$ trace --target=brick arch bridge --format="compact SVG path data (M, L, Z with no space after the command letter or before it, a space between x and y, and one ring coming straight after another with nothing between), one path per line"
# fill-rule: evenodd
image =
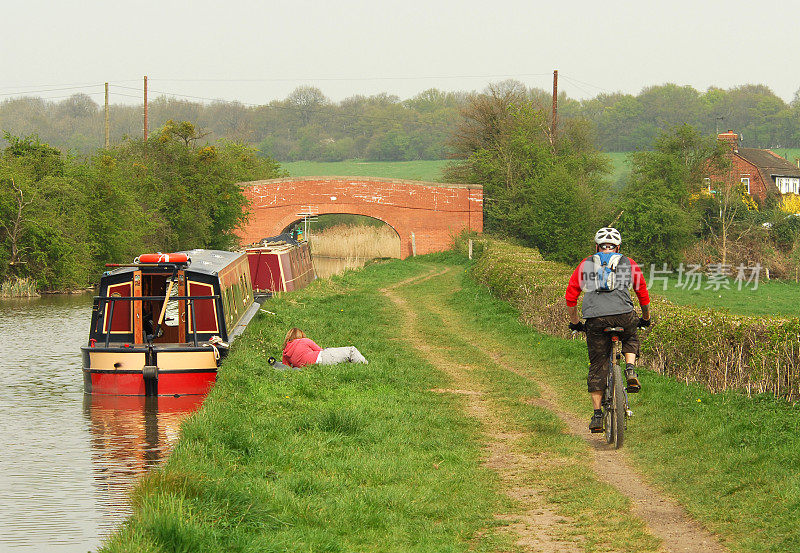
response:
M417 255L445 250L451 247L453 236L466 229L481 232L483 228L483 188L479 185L449 184L364 177L297 177L239 183L250 203L251 216L248 223L238 232L243 244L254 243L265 237L275 236L302 217L297 215L308 210L316 214L356 214L376 218L391 226L399 234L401 247L401 260L412 255L412 234Z

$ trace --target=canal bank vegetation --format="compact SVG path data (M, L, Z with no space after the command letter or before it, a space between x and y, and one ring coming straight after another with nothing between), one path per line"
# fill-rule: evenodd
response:
M454 367L464 367L482 387L483 396L524 439L520 447L540 462L525 470L527 485L535 487L560 519L561 538L576 543L578 550L656 551L658 543L631 511L630 501L592 475L590 445L567 432L563 423L539 402L541 384L554 389L559 407L588 420L590 409L585 392L586 344L546 334L520 322L521 312L470 278L474 270L461 255L444 254L371 265L269 302L232 350L204 407L183 425L180 442L164 466L146 477L134 493L133 516L102 551L513 551L510 529L524 514L505 494L496 474L482 464L487 436L464 409L469 397L453 389L448 367L414 347L400 330L409 317L379 292L392 285L413 309L415 324L430 343L446 344ZM800 501L800 477L794 469L800 461L800 413L790 405L763 395L753 399L731 392L718 394L642 369L643 391L631 400L635 415L626 434L626 447L650 482L679 501L731 550L780 552L795 550L800 543L795 507ZM301 371L275 372L265 360L279 353L285 330L298 325L322 345L355 344L370 360L370 365L311 366ZM529 266L537 258L521 258Z
M642 363L657 371L682 381L699 383L714 391L736 390L749 394L768 394L794 402L800 399L800 321L795 317L736 315L723 308L704 308L691 305L678 305L668 301L655 290L652 305L654 323L642 340ZM518 308L526 322L542 332L562 337L570 336L565 323L567 319L564 291L573 267L544 260L537 251L497 241L486 241L483 245L482 254L475 266L475 277L497 296L510 302ZM727 291L726 298L738 294L751 295L751 289ZM800 288L795 286L791 295L793 304L800 300ZM778 304L787 298L785 291L773 300ZM754 301L767 296L750 296Z
M396 231L387 225L375 226L360 225L352 226L344 224L326 228L321 231L311 232L308 237L314 256L330 257L361 260L379 258L400 258L400 239Z
M800 500L800 476L795 469L800 461L800 408L769 393L751 396L735 391L713 393L705 382L688 383L680 369L682 361L677 360L665 374L642 368L643 391L630 399L635 414L626 433L626 449L633 452L639 467L658 487L680 500L690 513L718 535L732 550L784 552L800 547L800 529L796 524L796 506ZM534 250L494 243L473 268L479 285L510 302L504 305L475 293L474 314L487 331L494 326L511 337L515 325L492 311L514 314L542 333L520 333L511 349L530 347L534 363L547 365L546 379L562 391L565 404L574 411L588 414L584 392L587 361L585 341L560 338L566 333L566 316L563 310L564 275L559 266L543 262ZM666 304L658 301L653 305L654 331L642 331L649 361L660 343L676 355L684 354L687 367L697 367L696 361L710 362L705 341L711 331L720 335L712 344L724 353L723 337L730 339L730 348L751 331L748 324L764 330L769 319L744 321L741 335L731 336L728 325L718 326L714 323L727 318L723 313L692 311L708 318L694 321L701 329L686 325L687 316L675 321L675 307L665 311ZM794 345L796 358L797 334L761 344L770 352L777 344ZM542 318L547 308L560 312L556 319ZM730 354L727 361L733 365L737 361ZM472 294L466 287L461 295Z
M216 386L200 411L183 424L180 442L163 468L147 476L134 494L132 518L110 541L103 551L431 551L506 551L511 545L492 530L497 524L492 514L504 509L504 501L496 493L496 477L479 463L482 456L477 422L463 416L457 396L430 391L447 386L447 378L396 336L401 318L379 288L420 274L420 263L381 263L329 280L318 280L304 290L270 300L239 340L221 368ZM267 357L280 355L284 333L295 325L323 346L355 345L369 358L369 365L312 366L300 371L276 371L267 364Z
M234 230L246 217L245 199L236 182L281 176L279 166L271 160L257 156L255 150L238 144L202 145L200 135L191 123L170 121L148 140L128 140L83 160L68 156L33 137L4 136L8 145L0 154L0 283L7 282L7 289L21 288L20 281L39 290L66 290L85 287L96 279L105 263L131 261L136 255L149 251L172 251L190 248L229 248L235 244Z

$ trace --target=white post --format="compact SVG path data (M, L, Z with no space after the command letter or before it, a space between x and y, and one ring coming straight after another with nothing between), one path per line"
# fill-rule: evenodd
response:
M412 256L416 256L416 250L415 235L412 231L411 237L412 245Z
M473 240L471 239L469 239L468 244L468 259L472 260L473 256Z

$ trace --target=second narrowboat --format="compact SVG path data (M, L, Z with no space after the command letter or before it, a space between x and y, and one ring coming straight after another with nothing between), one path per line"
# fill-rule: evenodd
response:
M305 287L316 278L312 261L309 243L303 240L298 240L288 233L277 236L263 239L259 244L245 248L248 257L253 290L258 294L271 295L278 292L298 290Z

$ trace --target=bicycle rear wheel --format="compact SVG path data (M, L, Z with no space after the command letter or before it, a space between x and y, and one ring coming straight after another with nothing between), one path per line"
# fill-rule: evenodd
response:
M607 443L610 444L615 441L614 404L613 400L615 387L613 376L613 364L611 364L608 375L606 389L604 393L603 404L603 416L604 436Z
M616 364L613 367L613 393L612 400L613 404L612 413L613 441L615 449L621 448L624 440L625 418L626 412L624 392L625 388L620 365Z

